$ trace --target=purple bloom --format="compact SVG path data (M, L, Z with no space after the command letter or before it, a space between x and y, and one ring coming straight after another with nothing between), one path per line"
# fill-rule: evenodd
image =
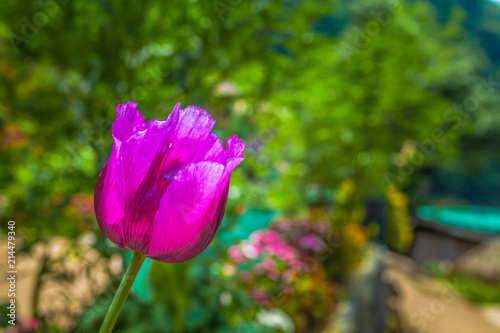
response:
M299 241L300 246L305 249L319 251L324 247L324 244L320 238L312 234L310 234L303 236Z
M219 138L211 132L215 122L208 112L198 107L189 106L183 110L178 103L167 120L151 120L145 124L144 117L137 109L137 103L118 104L117 110L118 116L113 125L112 134L114 142L110 157L97 182L94 201L97 221L104 234L113 242L121 247L140 252L152 259L164 262L181 262L189 260L198 255L210 244L222 221L228 194L231 172L244 158L245 144L236 136L227 139L227 151Z

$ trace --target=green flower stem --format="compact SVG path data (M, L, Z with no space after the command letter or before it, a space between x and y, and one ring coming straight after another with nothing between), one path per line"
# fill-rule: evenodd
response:
M146 257L142 254L135 251L130 264L122 279L121 283L109 308L99 333L111 333L120 312L124 304L133 284L142 265Z

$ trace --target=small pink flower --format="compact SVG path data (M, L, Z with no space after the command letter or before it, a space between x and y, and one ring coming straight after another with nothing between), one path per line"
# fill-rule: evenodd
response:
M252 259L256 258L261 254L262 250L262 248L253 244L243 244L241 248L243 255L248 258Z
M228 250L228 254L231 259L232 260L236 263L242 263L244 260L245 262L245 257L242 252L239 246L235 245L232 245Z
M38 318L32 318L23 323L23 327L28 331L33 331L39 328L41 324L41 320Z
M323 221L319 221L315 226L315 229L318 234L325 235L329 234L331 232L331 228L329 224Z
M258 303L262 305L266 305L269 304L270 299L268 293L261 289L257 287L251 287L249 291L250 296L255 299Z
M299 241L299 245L303 248L308 250L319 251L324 247L324 242L318 237L312 234L308 234L308 235L302 237Z
M280 275L279 270L278 272L277 266L275 260L269 257L268 257L264 259L263 264L262 264L265 269L267 272L268 277L273 280L276 281L279 279Z
M290 250L284 253L283 254L283 259L287 261L289 261L295 258L296 257L294 253Z

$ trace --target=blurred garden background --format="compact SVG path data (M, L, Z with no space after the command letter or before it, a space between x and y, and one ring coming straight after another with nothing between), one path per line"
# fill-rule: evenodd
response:
M210 247L196 259L181 264L145 263L117 323L115 332L327 332L331 333L500 332L500 242L495 237L500 230L500 3L483 0L347 0L219 0L209 1L51 0L25 1L3 0L0 6L0 211L2 226L2 276L7 270L7 221L16 221L17 299L17 326L7 324L7 282L2 282L0 326L7 332L97 332L132 253L109 242L96 225L92 199L97 178L112 149L111 127L118 103L137 102L146 119L166 119L176 103L204 107L217 121L215 132L224 138L236 133L247 145L245 161L233 173L226 214L221 229Z

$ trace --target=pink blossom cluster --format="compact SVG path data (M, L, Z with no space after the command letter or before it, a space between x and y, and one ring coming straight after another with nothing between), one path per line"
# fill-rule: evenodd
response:
M248 241L238 245L230 246L228 253L230 258L236 263L242 263L250 259L263 259L253 266L253 273L257 275L267 274L269 278L275 281L279 280L280 278L289 279L303 268L300 259L300 254L298 250L288 244L276 231L267 229L254 232ZM283 263L285 268L282 270L278 269L278 262ZM244 279L248 281L248 279L245 275Z
M305 221L280 221L270 228L254 232L249 239L237 245L231 246L228 251L229 257L233 263L242 268L245 263L250 263L251 269L246 268L241 270L238 277L244 284L254 284L249 287L249 295L262 305L268 304L270 297L264 286L269 283L258 277L267 277L269 282L274 281L283 294L291 294L293 290L293 282L298 275L308 273L310 268L308 264L315 253L323 253L326 248L325 240L331 233L329 225L325 223L313 223ZM257 279L264 284L258 283Z
M309 254L321 253L326 250L326 244L324 240L328 238L331 234L331 228L326 222L320 221L313 223L306 221L293 221L283 220L278 222L272 227L287 239L291 245L303 251L305 251Z

